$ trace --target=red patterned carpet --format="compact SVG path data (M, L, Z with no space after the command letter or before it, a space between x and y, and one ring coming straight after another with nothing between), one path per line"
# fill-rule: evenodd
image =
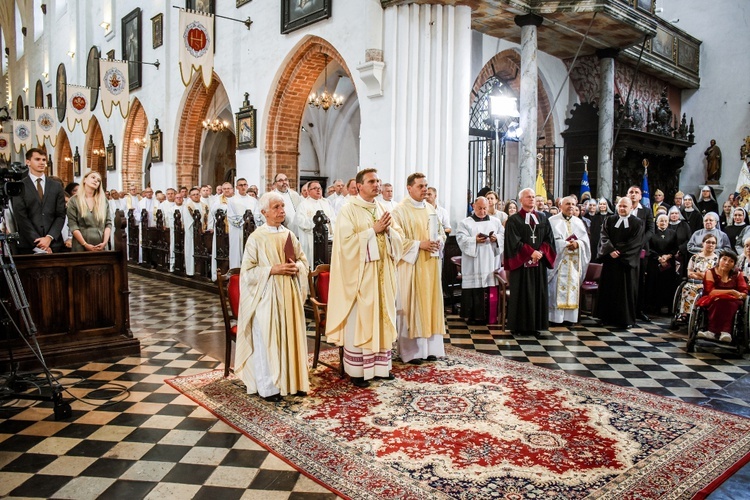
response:
M168 380L171 385L306 474L343 497L388 499L427 498L641 498L691 498L712 490L750 458L750 420L671 399L534 366L448 347L448 359L420 366L395 365L396 380L374 383L369 389L358 389L325 368L312 373L310 395L274 404L246 394L242 383L235 379L223 379L221 370ZM336 356L333 350L324 355Z

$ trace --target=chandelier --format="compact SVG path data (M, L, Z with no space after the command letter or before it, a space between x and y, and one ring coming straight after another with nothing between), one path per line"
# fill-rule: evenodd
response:
M314 92L311 93L308 98L308 106L316 108L321 108L325 111L332 107L336 110L344 104L344 97L335 93L329 94L327 90L327 70L328 60L327 55L324 54L325 59L324 74L324 90L319 96Z
M225 120L219 120L217 117L213 120L209 120L207 119L202 122L203 129L216 133L220 133L228 129L229 123Z
M92 151L92 155L95 156L102 157L106 156L106 150L104 149L94 148Z

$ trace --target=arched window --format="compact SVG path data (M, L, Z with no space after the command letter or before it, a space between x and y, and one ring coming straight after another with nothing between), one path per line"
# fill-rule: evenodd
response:
M39 39L43 33L44 25L44 15L42 9L42 0L33 0L33 10L32 15L34 22L34 39L35 41Z
M470 135L479 136L488 136L488 133L495 133L494 123L490 114L490 94L496 87L505 95L512 97L517 97L511 87L505 82L495 76L491 76L480 88L478 94L470 109ZM507 131L508 127L512 120L506 120L500 123L500 127L497 132L502 136Z

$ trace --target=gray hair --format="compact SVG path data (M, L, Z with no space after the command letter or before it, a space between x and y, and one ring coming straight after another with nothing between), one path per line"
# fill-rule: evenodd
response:
M284 202L284 198L278 193L272 191L263 194L259 200L259 209L262 213L270 208L271 201L275 200L279 200Z
M717 224L719 221L719 217L717 213L713 212L709 212L705 214L703 218L704 222L708 217L712 218Z
M535 190L531 188L525 188L521 190L520 190L518 194L518 198L519 200L523 197L523 193L528 191L529 192L530 192L536 196Z
M668 216L664 214L661 214L657 216L656 222L658 223L660 219L664 218L668 223L669 221L669 220Z

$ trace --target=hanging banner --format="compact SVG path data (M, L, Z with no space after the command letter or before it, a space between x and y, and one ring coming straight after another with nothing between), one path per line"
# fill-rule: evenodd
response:
M118 104L122 118L127 118L129 111L129 89L127 61L121 61L105 59L99 59L101 80L100 85L102 108L105 117L109 119L112 113L112 107Z
M91 115L90 98L90 88L83 86L71 85L67 85L67 108L66 113L67 127L70 132L73 132L76 122L81 122L82 129L84 134L88 132L88 128L90 124Z
M7 133L0 133L0 155L2 155L6 161L10 160L11 151L10 138L11 134Z
M26 150L31 149L33 145L32 142L32 122L28 121L12 120L13 132L13 138L14 148L17 154L21 152L21 147L25 146Z
M192 76L193 70L202 72L203 82L206 88L210 87L212 79L214 57L213 40L213 16L202 12L180 9L178 33L180 37L179 42L180 46L179 61L182 83L187 87Z
M55 148L58 129L57 121L55 117L55 110L52 108L31 108L38 147L43 147L46 138L50 139L50 144Z

